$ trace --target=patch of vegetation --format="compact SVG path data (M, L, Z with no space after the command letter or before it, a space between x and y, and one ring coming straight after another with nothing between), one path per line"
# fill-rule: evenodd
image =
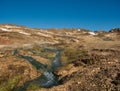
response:
M64 63L68 63L75 60L85 57L87 57L86 54L87 56L87 51L83 49L81 49L77 47L76 47L68 46L70 47L65 47L63 53L62 52L62 57L61 58Z
M27 89L26 91L33 91L41 88L36 84L31 84Z
M34 48L30 51L32 51L34 55L36 55L46 58L50 60L54 60L53 59L55 55L55 53L50 51L46 51L44 47L34 46L36 47L32 47Z
M10 80L6 83L0 86L0 91L12 91L17 85L20 81L21 79L21 75L17 75L19 76L15 76L14 78Z

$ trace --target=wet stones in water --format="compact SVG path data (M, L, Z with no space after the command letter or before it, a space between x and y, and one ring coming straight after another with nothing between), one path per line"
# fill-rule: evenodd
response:
M46 73L45 71L41 77L40 87L41 86L42 87L49 88L58 84L57 81L58 80L56 76L51 72L46 71Z
M55 59L52 63L51 70L53 71L57 69L57 68L61 66L60 56L61 57L59 50L58 52L57 50L56 54Z

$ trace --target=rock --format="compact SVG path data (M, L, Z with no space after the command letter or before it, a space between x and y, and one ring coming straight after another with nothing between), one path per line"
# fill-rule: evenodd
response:
M108 32L112 32L113 34L113 32L116 33L120 33L120 28L114 28L112 29Z

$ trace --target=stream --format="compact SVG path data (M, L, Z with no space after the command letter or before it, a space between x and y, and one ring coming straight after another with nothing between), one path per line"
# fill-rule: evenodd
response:
M19 57L24 59L30 63L38 70L42 70L43 72L43 74L37 78L31 81L26 82L23 86L17 89L16 91L26 91L27 87L32 83L37 85L38 86L45 88L50 88L50 87L58 85L58 77L55 73L54 75L54 71L59 67L62 66L60 58L61 58L61 50L54 49L50 49L46 48L45 50L47 51L51 51L56 53L54 60L51 62L51 66L49 70L47 67L48 65L43 64L39 62L33 58L29 56L19 55Z

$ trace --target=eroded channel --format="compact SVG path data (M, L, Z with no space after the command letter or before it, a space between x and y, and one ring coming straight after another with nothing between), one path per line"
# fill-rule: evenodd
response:
M57 68L62 66L60 58L61 58L61 50L53 49L45 49L46 51L50 51L55 52L55 57L53 61L51 62L51 66L49 70L47 67L48 65L43 64L39 62L33 58L29 56L19 55L19 57L24 59L30 63L38 70L42 70L43 71L42 75L41 75L37 78L31 81L26 82L23 86L16 89L15 91L26 91L26 90L31 83L33 84L37 84L35 85L45 88L49 88L55 86L59 84L58 77L54 72Z

